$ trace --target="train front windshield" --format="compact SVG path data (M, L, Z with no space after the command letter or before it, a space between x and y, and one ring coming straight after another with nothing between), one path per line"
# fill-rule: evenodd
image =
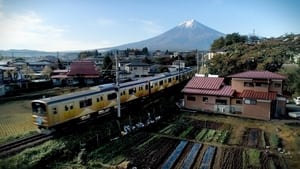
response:
M38 102L32 102L32 112L35 114L44 115L46 112L46 108L45 104Z

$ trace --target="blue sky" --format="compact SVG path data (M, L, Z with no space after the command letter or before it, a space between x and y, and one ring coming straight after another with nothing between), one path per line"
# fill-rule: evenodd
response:
M39 0L0 0L0 49L28 49L52 51L75 50L82 50L109 47L142 40L158 35L178 25L187 20L194 19L203 24L216 30L226 34L236 32L245 35L249 35L255 30L256 35L268 37L277 37L287 33L300 33L300 1L294 0L150 0Z

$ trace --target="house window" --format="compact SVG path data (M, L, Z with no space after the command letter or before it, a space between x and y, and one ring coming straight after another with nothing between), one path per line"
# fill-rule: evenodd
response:
M254 87L254 86L253 82L244 82L244 86L247 87Z
M244 102L244 104L253 105L257 104L256 103L256 100L250 99L245 99Z
M236 100L236 104L242 104L242 100L238 99Z
M276 83L275 82L274 87L279 88L281 87L281 84L280 83Z
M266 83L256 82L255 85L259 87L268 87L268 83Z
M226 105L227 104L227 100L221 99L216 99L216 104Z
M195 101L197 99L193 96L189 96L188 94L187 99L189 101Z
M204 97L202 98L203 102L208 102L208 97Z

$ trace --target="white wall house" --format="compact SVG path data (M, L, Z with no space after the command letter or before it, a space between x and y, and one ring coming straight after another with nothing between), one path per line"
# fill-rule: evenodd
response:
M149 74L150 70L150 65L146 63L138 62L132 62L134 63L129 63L125 65L125 71L130 73L135 77L145 77L151 75Z

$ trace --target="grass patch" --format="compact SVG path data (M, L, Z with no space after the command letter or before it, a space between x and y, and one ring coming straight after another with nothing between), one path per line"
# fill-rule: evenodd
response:
M277 148L278 147L280 143L280 139L275 133L271 133L270 138L270 144L271 148Z
M63 151L66 147L66 146L63 142L52 140L50 140L39 146L27 149L20 153L14 156L5 159L1 159L0 162L0 168L38 168L43 166L43 167L47 165L47 161L51 159L56 158L58 154L61 159L62 157Z
M247 152L249 159L248 157L249 163L249 165L253 165L252 166L260 168L260 151L259 151L255 149L249 149Z

